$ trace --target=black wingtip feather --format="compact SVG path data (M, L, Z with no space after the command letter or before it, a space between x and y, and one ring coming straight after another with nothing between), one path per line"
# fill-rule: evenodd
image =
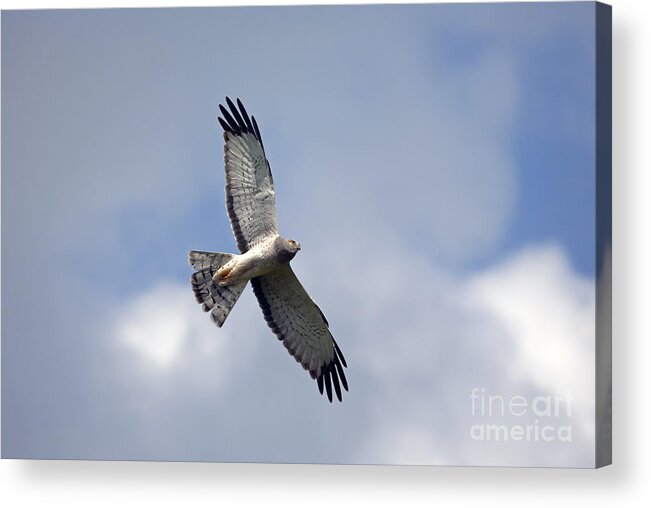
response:
M225 132L232 132L230 126L220 117L218 117L218 120L220 124Z
M255 135L263 149L264 151L264 146L256 120L254 116L251 116L251 118L253 125Z
M224 106L220 104L219 108L229 128L228 131L233 133L237 135L241 135L241 130L236 121L229 112ZM222 125L223 127L223 122Z
M328 399L331 403L332 401L332 389L330 371L326 366L324 374L325 379L324 380L324 381Z
M335 362L335 367L338 375L345 390L348 391L348 385L346 377L344 371L338 358L337 358Z
M255 118L249 115L241 100L238 97L235 104L229 97L225 97L225 101L230 111L220 103L219 108L223 118L219 117L219 121L224 131L238 135L245 133L249 133L253 134L260 144L264 152L264 147L258 126Z
M333 344L337 355L344 367L347 367L347 364L343 355L339 347L333 337Z
M339 381L339 378L337 374L334 369L334 365L330 364L329 370L330 370L332 374L332 378L337 398L340 403L342 400L342 394Z
M254 129L250 118L243 104L239 98L237 98L237 104L242 114L245 123L247 128L250 132L255 134L255 130Z
M237 124L239 129L243 132L247 132L247 127L241 116L239 111L230 98L226 97L226 101Z

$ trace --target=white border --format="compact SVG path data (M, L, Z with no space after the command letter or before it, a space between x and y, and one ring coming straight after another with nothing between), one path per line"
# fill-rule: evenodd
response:
M329 466L120 462L30 461L0 461L0 506L150 506L299 506L415 506L423 504L448 507L457 505L541 506L578 504L596 506L637 506L649 498L650 406L651 370L646 362L651 360L650 300L648 293L651 252L649 237L651 170L648 123L651 82L649 78L649 2L645 0L613 0L614 176L613 180L614 224L613 346L614 354L614 465L597 471L585 470L427 467ZM0 0L1 9L25 8L214 5L250 5L235 1L70 1ZM255 1L254 5L329 3L351 3L339 1Z

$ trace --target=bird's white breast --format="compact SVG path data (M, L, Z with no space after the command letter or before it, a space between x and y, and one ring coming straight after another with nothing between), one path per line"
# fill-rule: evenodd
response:
M277 235L264 240L253 246L246 252L237 256L234 278L238 280L249 279L269 273L279 268L281 265L277 259L274 245Z

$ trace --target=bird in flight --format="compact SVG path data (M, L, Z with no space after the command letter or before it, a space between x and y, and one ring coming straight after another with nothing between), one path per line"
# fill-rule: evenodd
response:
M272 174L255 117L250 117L241 101L237 99L237 107L227 96L226 102L228 109L220 104L221 117L217 118L224 131L224 148L226 209L240 254L197 251L189 251L189 263L195 271L190 278L195 298L217 326L221 328L249 280L269 327L290 353L316 381L321 394L325 391L331 403L333 390L338 400L342 401L342 389L349 390L344 371L347 362L329 330L329 324L323 313L301 284L290 266L290 262L301 248L298 242L280 236L276 217L274 183Z

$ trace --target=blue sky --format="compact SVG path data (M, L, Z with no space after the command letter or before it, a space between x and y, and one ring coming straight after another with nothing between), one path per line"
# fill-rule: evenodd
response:
M2 142L3 456L17 457L324 462L375 462L468 464L587 465L593 459L590 433L594 311L594 4L589 3L58 11L2 12ZM294 268L328 317L350 365L351 392L342 405L328 405L266 327L251 291L244 295L223 329L216 330L192 299L186 255L189 249L235 251L223 203L223 151L216 111L224 96L240 97L259 122L274 173L281 231L303 243ZM468 440L468 392L477 385L497 393L553 393L570 388L579 398L572 444L475 443ZM528 314L519 312L518 302L530 302Z

